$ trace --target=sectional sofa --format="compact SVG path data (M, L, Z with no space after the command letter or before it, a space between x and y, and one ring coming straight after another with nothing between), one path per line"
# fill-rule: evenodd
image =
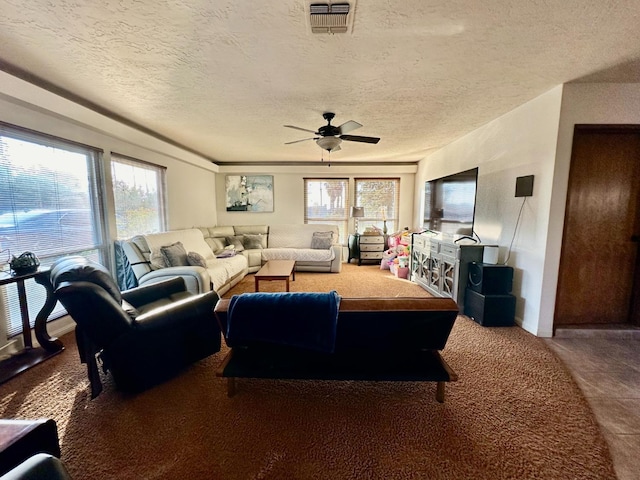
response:
M139 285L154 283L175 276L184 278L188 290L194 293L203 293L213 289L221 296L245 277L248 273L257 272L263 264L272 259L287 259L296 261L296 271L340 272L342 261L342 245L338 244L338 226L329 224L281 224L277 225L252 225L203 227L136 236L121 243ZM187 256L167 256L168 247L175 246L179 241Z

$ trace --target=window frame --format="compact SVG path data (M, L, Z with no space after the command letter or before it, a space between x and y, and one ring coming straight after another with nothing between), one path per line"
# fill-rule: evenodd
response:
M53 240L49 240L38 250L33 249L26 237L16 233L11 254L17 256L24 251L34 250L42 267L48 267L58 259L69 255L80 254L104 264L108 263L110 258L103 192L104 179L102 173L103 150L99 148L0 121L0 137L34 145L35 149L42 148L43 157L46 161L57 160L66 153L71 154L78 154L85 157L87 173L85 182L80 184L79 194L86 197L91 233L90 242L75 244L71 241L60 244ZM3 285L0 294L0 306L2 321L0 347L22 334L22 318L16 289L11 285ZM56 196L52 201L50 195L42 192L42 197L47 199L44 215L57 220L52 224L52 239L56 235L69 235L63 224L64 218L71 213L77 213L74 206L61 208ZM24 282L29 300L27 305L31 326L33 327L36 316L44 304L47 294L32 278ZM25 203L23 199L12 198L12 190L4 190L9 193L3 201L13 219L13 228L17 228L18 214L22 209L28 208L30 212L43 208L42 203ZM53 320L67 313L58 303L47 320ZM74 186L62 177L60 183L56 178L51 184L57 193L59 185ZM4 143L0 160L9 159L10 151L4 152ZM61 168L57 170L55 163L52 168L47 165L53 173L65 171ZM7 163L7 175L15 171ZM23 169L27 163L15 163ZM9 259L2 256L2 263ZM74 235L65 237L75 239ZM8 265L3 269L8 270Z
M339 238L338 243L346 246L348 235L348 225L350 212L349 197L349 177L304 177L304 224L334 224L338 226L339 232ZM310 207L309 202L309 195L310 191L309 187L311 182L323 182L340 183L343 188L343 201L342 208L344 212L343 216L322 215L316 216L309 216Z
M115 230L117 240L123 240L131 237L133 235L121 235L118 229L118 207L117 198L115 190L116 186L116 178L114 168L114 164L128 165L135 168L144 169L155 172L158 176L156 183L156 196L158 211L158 231L144 231L140 229L136 229L134 235L138 235L162 232L166 231L168 223L167 214L167 210L166 167L115 152L111 152L110 158L111 176L111 186L113 195L114 207L114 214L116 219Z
M383 231L386 223L387 232L384 232L390 234L400 230L399 221L401 179L398 177L354 177L354 205L360 207L366 206L366 202L363 202L362 196L367 192L358 190L359 183L372 182L372 181L381 182L391 182L396 186L393 195L393 206L388 206L384 215L382 209L374 209L373 213L366 208L364 212L365 216L358 219L361 231L366 225L379 227Z

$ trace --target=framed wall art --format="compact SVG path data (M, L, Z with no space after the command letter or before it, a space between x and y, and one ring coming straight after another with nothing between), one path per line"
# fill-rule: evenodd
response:
M274 212L273 191L273 175L226 175L225 181L226 203L226 211L267 212Z

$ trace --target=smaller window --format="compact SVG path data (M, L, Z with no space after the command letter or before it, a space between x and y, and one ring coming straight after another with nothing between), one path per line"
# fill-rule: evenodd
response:
M364 217L358 220L361 232L366 226L375 226L383 230L386 228L386 232L390 234L399 230L399 204L400 178L355 178L355 205L364 208Z
M348 215L349 209L347 204L348 194L348 179L344 178L304 178L304 199L305 203L304 220L306 224L333 224L338 226L339 232L339 243L346 244L345 234L348 226Z
M112 153L111 164L116 219L117 239L129 238L135 235L160 232L166 230L165 188L165 168Z

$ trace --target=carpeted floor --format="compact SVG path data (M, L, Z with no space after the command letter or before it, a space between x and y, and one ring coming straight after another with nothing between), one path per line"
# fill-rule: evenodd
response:
M542 341L518 328L483 328L465 317L459 317L443 355L461 379L448 386L445 404L434 401L435 384L423 383L238 380L238 394L229 400L225 382L213 374L225 351L192 366L177 378L136 396L123 395L106 379L104 392L94 401L88 397L88 383L71 334L63 336L66 351L0 387L0 417L7 418L53 417L58 423L63 459L75 479L312 479L615 479L608 450L592 413L574 381ZM297 273L293 291L335 289L343 296L428 296L419 286L396 278L374 266L346 265L341 274ZM229 294L252 290L254 278L250 275ZM270 287L281 291L283 282L271 282Z

